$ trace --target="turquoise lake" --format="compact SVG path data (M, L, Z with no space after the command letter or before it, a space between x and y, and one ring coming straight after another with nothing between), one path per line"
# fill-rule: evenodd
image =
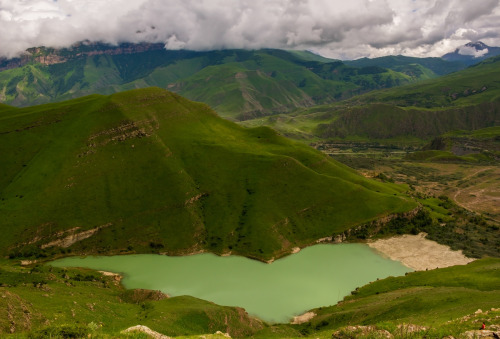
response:
M353 290L372 281L390 276L400 276L412 270L398 262L385 258L364 244L322 244L306 248L297 253L268 264L238 256L221 257L208 253L179 257L172 257L160 255L133 255L90 257L72 257L53 261L51 265L59 267L83 267L120 273L124 276L122 283L127 288L137 288L159 290L172 296L189 295L223 305L244 307L249 314L270 322L288 322L295 316L317 307L334 305Z

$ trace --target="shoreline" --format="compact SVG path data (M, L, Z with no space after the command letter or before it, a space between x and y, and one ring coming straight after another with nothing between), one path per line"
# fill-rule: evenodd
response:
M382 255L399 262L408 267L416 271L420 271L459 265L464 265L476 260L476 259L466 257L461 251L455 251L446 245L442 245L434 241L425 238L426 233L421 233L417 235L410 235L406 234L385 239L372 240L365 243L370 247Z

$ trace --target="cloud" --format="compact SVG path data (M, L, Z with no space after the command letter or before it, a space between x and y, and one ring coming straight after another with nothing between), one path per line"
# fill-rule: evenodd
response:
M488 49L486 48L481 50L477 50L472 46L461 46L458 50L459 55L473 56L476 58L481 57L488 53Z
M471 40L487 39L489 45L500 45L499 31L500 21L500 0L479 0L474 2L457 0L233 0L46 0L0 0L0 55L12 57L33 46L65 47L82 40L101 41L112 43L145 41L165 43L166 48L204 50L230 48L276 48L311 49L329 57L346 58L392 54L403 54L421 56L441 55Z

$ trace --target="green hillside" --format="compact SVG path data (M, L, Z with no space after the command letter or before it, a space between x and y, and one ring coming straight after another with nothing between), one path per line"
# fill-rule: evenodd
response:
M494 163L500 160L500 126L495 126L487 128L470 131L459 130L446 133L431 140L428 144L424 146L422 151L416 152L407 156L410 159L416 159L429 161L452 162L450 161L476 163Z
M351 66L358 67L378 66L394 70L398 70L405 69L405 67L417 65L431 72L436 76L436 75L440 76L459 71L467 67L466 65L457 61L454 62L435 57L431 58L424 58L410 57L399 55L395 56L387 56L376 58L363 58L355 60L345 61L345 63Z
M498 307L500 279L498 272L500 265L499 259L483 259L464 266L457 266L429 271L411 273L404 277L393 277L374 282L356 290L337 305L313 310L317 315L311 322L299 327L302 333L322 332L331 334L334 329L343 329L344 333L350 331L345 328L349 325L376 325L378 329L384 329L396 335L418 338L441 338L447 335L459 337L466 331L479 329L482 321L486 321L490 325L499 323L495 318L500 312L473 314L479 309L486 311ZM397 326L403 324L414 324L426 328L414 333L402 331ZM459 319L471 314L467 319Z
M268 125L287 135L299 138L344 141L364 141L392 143L424 142L447 132L455 130L474 130L497 125L500 120L500 86L497 80L500 76L500 59L496 57L470 68L438 78L404 86L379 91L375 91L337 103L299 110L290 115L281 115L248 121L243 124L249 126Z
M156 46L131 45L115 47L95 44L90 46L59 50L39 48L32 55L33 60L21 67L0 71L0 101L15 106L25 106L65 100L91 94L110 94L125 90L155 86L172 90L192 100L206 102L222 116L238 120L264 115L287 112L295 108L333 102L375 89L397 86L431 77L426 70L392 70L377 66L361 67L349 66L341 62L321 57L308 52L287 51L270 49L253 51L239 50L227 50L203 52L185 51L168 51ZM46 62L51 58L58 60L54 65ZM155 49L144 51L146 47ZM38 61L45 60L45 65Z
M74 253L163 252L173 254L182 254L204 250L219 253L229 252L265 260L288 253L293 247L306 245L318 239L390 213L412 209L414 204L396 196L406 188L366 179L347 167L308 147L282 137L269 128L246 129L220 118L204 104L194 103L159 88L149 88L106 96L94 95L61 103L9 110L0 117L0 167L3 174L0 179L0 209L3 233L0 242L2 253L15 257L47 256L70 251ZM54 241L78 239L74 244Z
M495 330L500 314L497 303L500 298L500 259L489 258L476 261L467 265L410 273L406 276L379 280L357 289L336 305L323 307L312 310L316 315L313 319L301 325L281 324L271 325L250 317L243 309L222 306L187 296L168 298L162 292L145 290L125 290L114 277L86 269L65 269L42 265L20 267L4 261L0 263L0 335L7 338L79 338L83 337L114 338L131 338L120 332L129 327L141 324L168 336L197 338L220 331L229 333L233 337L274 338L332 338L332 333L337 333L341 339L361 336L361 325L367 326L365 337L380 337L380 331L386 331L396 337L427 338L442 338L450 334L459 339L467 331L478 329L483 320L487 325L487 329ZM405 324L413 324L413 330L401 329ZM147 338L139 335L132 338ZM221 335L212 338L225 338Z

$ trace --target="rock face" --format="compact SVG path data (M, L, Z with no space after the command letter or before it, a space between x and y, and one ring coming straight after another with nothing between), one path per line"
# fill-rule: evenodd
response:
M37 47L28 49L24 54L17 58L0 60L0 71L21 67L31 62L38 63L45 65L51 65L65 62L69 60L75 59L88 56L103 55L118 55L140 53L148 51L160 50L164 49L164 44L158 43L142 43L138 44L124 43L116 46L108 44L100 43L80 42L68 48L58 49L43 47Z

